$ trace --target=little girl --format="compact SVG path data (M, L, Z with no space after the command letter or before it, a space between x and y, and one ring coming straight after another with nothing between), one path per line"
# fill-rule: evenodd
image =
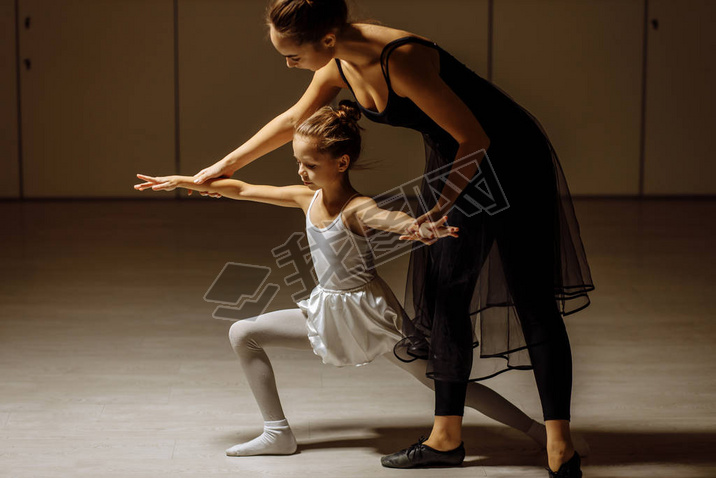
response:
M357 123L361 114L355 102L343 100L337 110L326 105L295 129L293 148L303 185L280 187L254 185L231 179L216 179L195 185L193 177L176 176L154 177L138 174L144 183L135 185L135 189L170 190L180 187L208 194L302 209L306 216L306 230L319 283L307 299L297 302L298 308L274 311L233 323L229 333L231 344L240 361L264 420L264 433L251 441L233 446L225 452L230 456L273 454L293 454L297 448L296 441L283 412L276 387L273 370L263 347L280 347L312 350L327 364L339 366L367 364L382 355L411 374L428 387L434 388L433 381L425 376L425 361L403 362L392 354L393 346L402 338L403 309L391 290L375 270L368 240L372 230L383 230L401 234L400 239L421 240L427 244L457 236L459 230L446 224L447 217L422 224L417 232L407 233L415 219L405 213L380 209L371 198L360 195L350 184L349 173L358 160L361 148L360 128ZM501 396L483 385L472 382L468 385L466 405L492 418L526 433L543 446L547 443L544 426L534 421Z

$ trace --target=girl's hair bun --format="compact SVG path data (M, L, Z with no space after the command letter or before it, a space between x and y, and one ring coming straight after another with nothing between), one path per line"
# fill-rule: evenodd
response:
M340 101L337 107L327 105L320 108L312 115L294 128L294 134L313 139L319 151L329 153L331 157L336 158L348 153L351 162L349 168L353 167L360 155L361 149L361 127L358 122L362 115L357 102L345 99Z
M361 118L362 115L357 103L351 100L344 99L340 101L336 113L338 117L341 121L347 121L358 122Z

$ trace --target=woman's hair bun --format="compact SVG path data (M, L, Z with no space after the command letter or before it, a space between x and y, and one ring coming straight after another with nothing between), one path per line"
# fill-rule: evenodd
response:
M358 122L362 115L357 103L353 101L344 99L339 102L338 108L336 112L340 120L348 120Z
M340 32L348 23L348 8L345 0L271 0L267 8L265 17L267 25L271 26L283 37L288 38L299 44L319 42L326 34Z

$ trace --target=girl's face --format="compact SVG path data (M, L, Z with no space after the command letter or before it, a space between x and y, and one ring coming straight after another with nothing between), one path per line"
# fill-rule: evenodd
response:
M333 48L335 44L335 35L331 34L326 35L321 42L313 43L306 43L299 45L292 40L281 36L277 33L272 24L270 27L270 35L271 41L277 51L286 58L286 63L289 68L298 68L316 71L324 66L333 59Z
M333 158L327 153L322 153L318 151L314 141L310 138L299 135L295 135L293 139L293 144L294 156L297 162L298 173L304 185L308 186L312 190L317 190L332 184L342 179L345 172L348 168L349 163L348 154L338 158Z

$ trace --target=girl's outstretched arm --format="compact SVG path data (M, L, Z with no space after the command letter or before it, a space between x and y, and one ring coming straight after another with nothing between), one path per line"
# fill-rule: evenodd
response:
M353 213L362 225L372 228L401 234L400 239L405 240L419 240L427 244L433 244L438 238L449 237L457 237L459 228L446 225L447 216L442 217L435 221L427 221L422 223L416 232L412 232L411 227L415 223L415 218L401 211L393 211L379 208L373 199L365 197L355 200L355 205L348 210Z
M171 191L178 187L190 190L211 193L216 193L232 199L243 200L265 203L286 207L301 207L307 198L311 199L313 192L305 185L293 185L281 187L264 185L256 185L233 179L210 179L201 184L194 183L194 177L173 175L174 176L154 177L137 173L137 177L146 182L133 186L138 190L151 189L155 191Z

